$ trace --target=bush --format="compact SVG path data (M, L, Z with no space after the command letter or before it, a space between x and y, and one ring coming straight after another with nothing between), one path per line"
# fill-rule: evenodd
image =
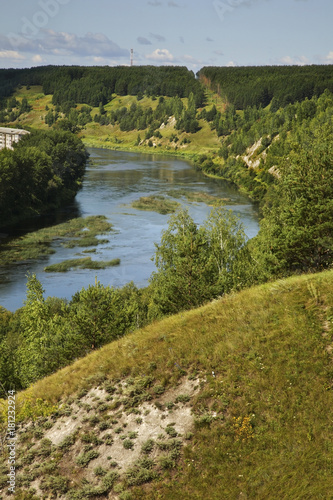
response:
M86 467L89 463L91 461L96 458L98 458L99 454L97 451L91 450L84 453L83 453L77 457L76 462L79 466L84 467Z
M133 449L134 445L133 441L132 441L129 439L125 439L123 442L123 447L126 449Z
M68 490L69 480L68 478L57 476L51 476L46 478L41 481L40 486L41 490L51 491L53 495L57 496L59 495L66 494Z
M152 451L155 445L154 441L153 439L149 439L144 443L143 444L141 448L142 453L146 454L150 454Z

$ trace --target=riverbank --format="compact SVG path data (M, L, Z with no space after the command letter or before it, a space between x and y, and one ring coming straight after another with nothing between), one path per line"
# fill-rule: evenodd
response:
M178 156L150 155L133 152L112 151L108 149L89 149L90 159L85 175L82 188L78 193L75 201L68 206L58 210L51 219L37 218L35 223L26 228L22 225L6 232L18 236L46 229L56 230L59 223L79 218L95 217L101 213L113 227L113 231L97 237L99 242L98 246L85 247L72 245L73 237L66 237L66 247L63 240L55 237L49 245L37 245L37 250L56 251L32 258L27 255L18 263L10 263L5 267L0 268L0 305L12 311L21 307L25 296L26 276L28 272L35 273L45 289L45 295L70 299L80 289L94 283L96 274L103 284L121 287L132 281L140 288L146 286L155 266L151 259L155 251L154 243L159 243L162 233L167 227L169 217L152 210L136 210L131 206L132 202L148 196L164 196L167 200L178 202L188 209L195 222L200 225L205 221L211 210L211 206L218 200L224 199L227 208L234 210L246 228L246 233L250 239L258 233L258 224L256 210L246 197L239 194L238 190L223 182L203 176L199 170L193 168L191 163ZM45 272L45 268L66 261L85 258L90 255L97 262L110 262L114 259L121 259L120 265L103 270L85 269L73 269L64 274ZM87 242L87 230L81 237ZM110 243L103 243L101 239L107 239Z
M253 201L257 201L256 197L252 195L251 189L247 189L244 180L228 171L225 175L220 175L226 162L221 156L221 141L211 123L201 118L215 106L218 111L224 113L226 104L220 96L206 89L206 100L205 105L197 110L198 130L192 134L176 129L176 120L174 116L168 116L159 128L157 135L147 139L148 128L141 130L136 129L127 131L121 130L119 123L112 124L94 120L100 115L100 107L88 107L90 111L90 120L78 129L77 134L86 147L105 149L113 151L170 156L188 161L206 176L213 179L223 180L235 186ZM46 114L56 116L58 121L54 122L53 127L58 127L65 118L64 114L59 111L58 107L52 104L53 95L44 95L41 86L32 86L19 88L14 95L17 100L27 99L31 108L29 112L21 115L11 126L29 127L41 129L49 129L46 120ZM128 95L124 96L114 95L111 101L104 105L104 116L109 118L120 110L138 106L145 112L147 109L156 110L159 100L153 97L144 96L140 101L134 96ZM78 103L75 107L75 112L79 115L86 106ZM184 106L188 107L188 98L181 99ZM164 96L165 100L171 99Z

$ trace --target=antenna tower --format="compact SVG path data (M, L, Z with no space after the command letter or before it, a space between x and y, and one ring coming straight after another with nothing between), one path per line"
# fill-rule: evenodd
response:
M131 49L131 53L130 66L133 66L134 53L133 49Z

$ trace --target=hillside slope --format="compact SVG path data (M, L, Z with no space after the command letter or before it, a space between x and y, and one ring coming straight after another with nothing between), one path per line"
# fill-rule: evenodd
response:
M214 130L212 131L206 120L200 120L200 130L193 134L180 131L175 129L176 119L171 115L168 122L160 130L161 138L153 138L152 145L148 146L148 141L145 137L149 127L139 130L122 131L118 125L96 123L92 120L84 125L78 134L87 146L94 147L155 153L164 153L191 155L201 153L206 153L218 150L220 143ZM33 86L28 88L22 87L15 92L14 97L21 103L23 99L26 99L31 109L9 123L3 122L3 126L25 127L43 129L50 129L45 120L48 113L56 113L57 106L52 105L52 94L44 95L42 86ZM130 109L131 105L138 105L144 110L149 108L156 109L159 101L155 98L145 96L138 102L136 96L126 96L117 95L103 107L107 115L123 108ZM222 100L208 91L207 96L207 103L204 109L210 109L213 103L218 102L219 108L223 108ZM89 108L92 117L99 113L99 106ZM77 110L79 111L86 106L78 103ZM181 100L187 107L187 97ZM139 134L141 139L140 145L136 142ZM63 118L63 113L59 112L59 119ZM172 98L165 97L166 102Z
M319 274L290 278L230 295L201 308L165 319L110 344L36 384L16 397L18 424L16 498L63 498L164 499L169 500L188 499L333 499L332 441L333 373L332 357L333 275L332 271ZM4 453L1 469L2 498L7 498L7 458ZM3 401L3 415L7 405Z

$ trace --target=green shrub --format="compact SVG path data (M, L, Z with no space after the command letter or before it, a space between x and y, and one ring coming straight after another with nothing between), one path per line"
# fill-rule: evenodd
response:
M123 442L123 447L126 449L133 449L134 445L133 441L132 441L129 439L125 439Z
M175 461L170 455L165 455L167 456L161 456L159 459L159 464L161 467L161 468L165 470L174 468L176 466L176 462Z
M84 433L81 437L81 441L85 443L90 443L96 445L98 445L102 443L102 441L98 439L96 435L92 432L86 432L88 433Z
M189 402L191 398L190 397L189 395L178 395L176 399L176 403L180 402L181 403L185 403Z
M106 422L102 422L99 426L99 429L102 431L106 430L110 428L110 424L109 423L105 421Z
M72 434L63 439L63 441L58 445L60 449L65 450L70 447L74 444L76 439L76 435L74 434Z
M99 477L102 477L106 475L107 471L100 466L99 466L94 469L94 474Z
M151 453L155 445L154 441L153 439L149 439L144 443L143 444L141 448L142 453L149 454Z
M104 385L104 389L107 393L112 394L116 391L116 387L111 383L113 382L107 381L106 381Z
M169 436L174 438L178 436L178 434L174 427L170 425L165 428L165 431Z
M155 479L159 478L159 474L153 469L154 463L153 461L146 458L142 460L136 462L133 468L129 469L126 473L126 481L129 486L139 485L150 482Z
M97 451L91 450L84 453L83 453L76 458L76 462L79 466L84 467L86 467L92 459L98 458L99 454Z
M69 479L64 477L58 476L50 476L45 478L41 480L40 486L41 490L45 491L50 491L53 495L57 496L62 494L66 494L68 490L69 480Z
M104 437L104 441L106 445L110 446L112 445L114 441L112 435L110 434L106 434Z
M153 390L156 395L160 395L164 393L165 392L165 388L161 385L157 385L155 386L154 386Z

